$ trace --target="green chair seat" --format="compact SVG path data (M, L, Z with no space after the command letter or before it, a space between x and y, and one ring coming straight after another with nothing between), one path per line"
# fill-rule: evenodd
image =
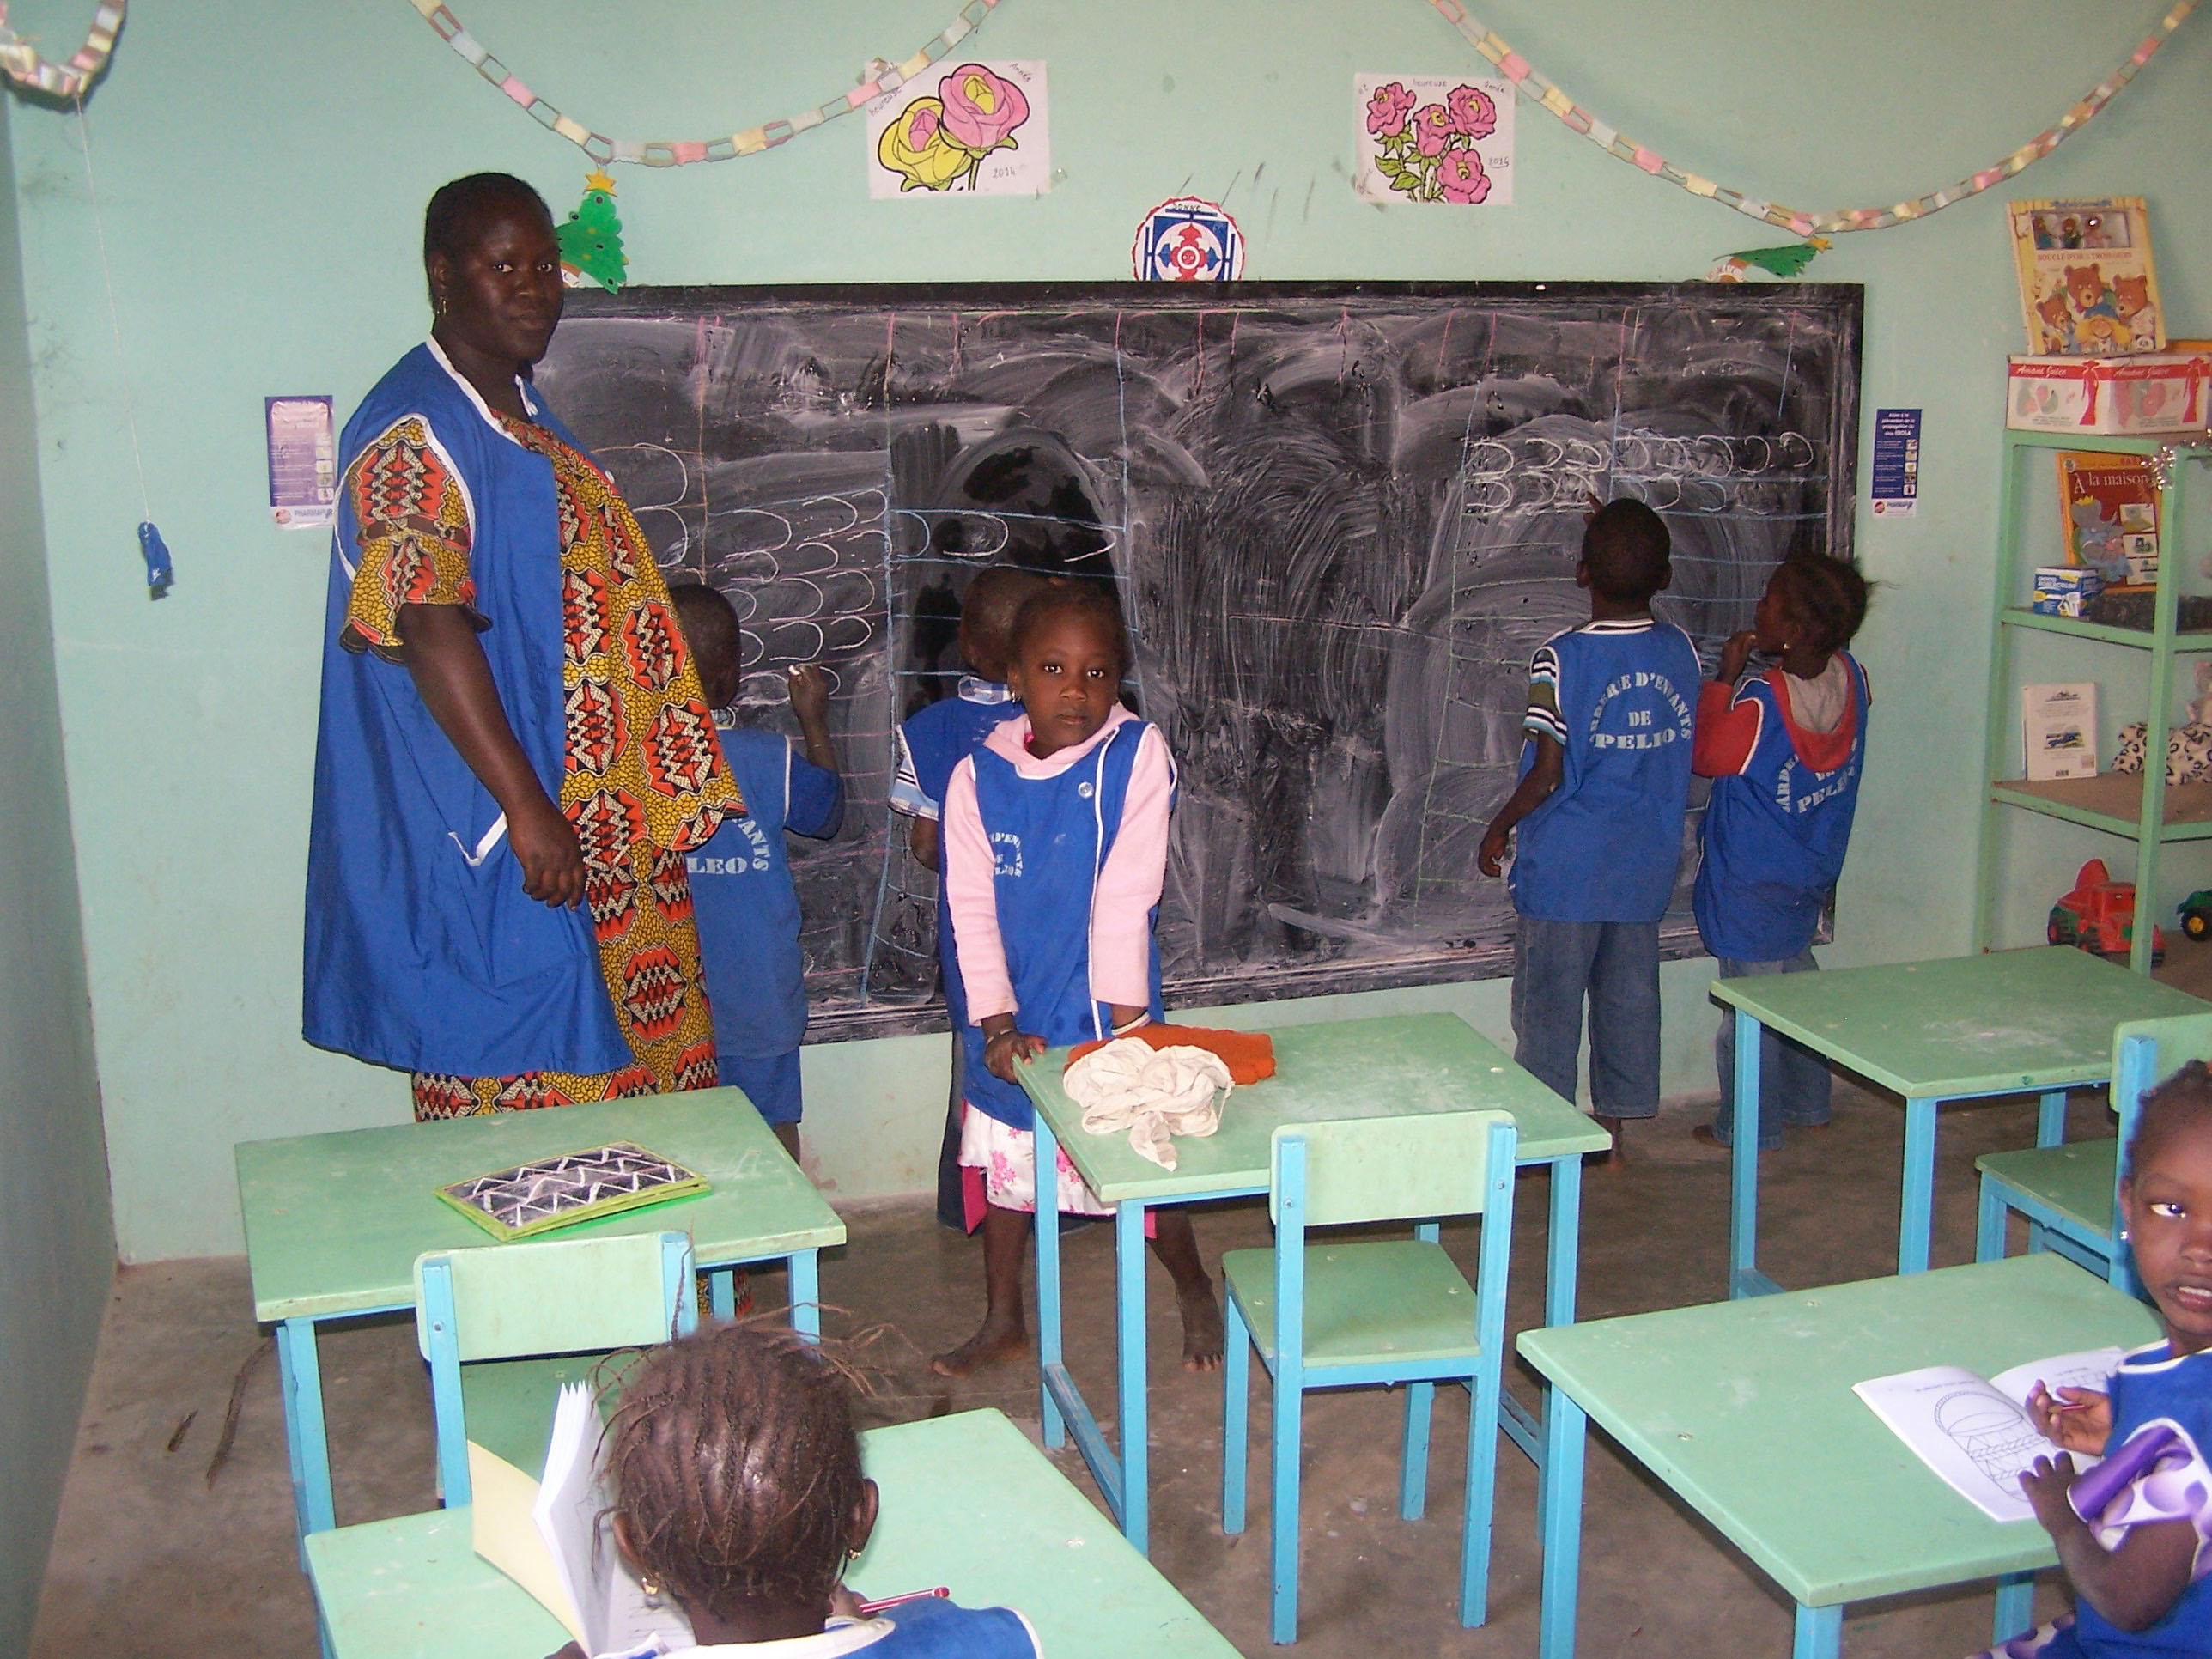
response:
M1984 1177L1993 1177L2015 1194L2039 1202L2089 1231L2108 1235L2115 1231L2114 1208L2118 1139L2106 1138L2045 1147L2033 1147L1984 1155L1975 1164Z
M1416 1239L1307 1245L1306 1253L1304 1360L1309 1368L1437 1359L1480 1353L1475 1333L1476 1293L1441 1245ZM1243 1313L1255 1343L1271 1370L1278 1357L1274 1297L1275 1261L1272 1249L1228 1252L1222 1261L1227 1289Z

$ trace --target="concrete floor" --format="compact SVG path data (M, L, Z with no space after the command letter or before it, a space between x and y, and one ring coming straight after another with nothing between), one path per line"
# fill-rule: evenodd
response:
M316 1653L311 1595L297 1566L274 1358L253 1322L243 1258L217 1258L124 1270L114 1286L48 1571L33 1655L297 1656ZM1491 1623L1462 1631L1454 1613L1465 1441L1463 1395L1440 1393L1428 1518L1409 1524L1395 1516L1397 1399L1377 1389L1310 1396L1306 1421L1301 1646L1306 1656L1532 1655L1536 1649L1539 1572L1534 1470L1510 1443L1500 1447ZM1589 1462L1580 1650L1584 1656L1787 1653L1791 1609L1761 1576L1595 1437ZM865 1355L878 1375L868 1420L899 1421L988 1404L1035 1427L1034 1370L1012 1364L957 1386L927 1375L925 1358L969 1334L981 1306L978 1249L903 1203L849 1213L850 1243L822 1263L832 1334L882 1328ZM1157 1268L1152 1286L1153 1562L1246 1654L1267 1653L1265 1372L1254 1366L1251 1530L1233 1540L1219 1533L1220 1382L1180 1371L1173 1301ZM1626 1168L1591 1170L1586 1181L1580 1311L1586 1319L1717 1299L1723 1291L1728 1159L1690 1140L1710 1102L1682 1102L1631 1133ZM1761 1264L1791 1286L1880 1275L1893 1270L1903 1113L1893 1103L1839 1086L1834 1127L1794 1137L1762 1170ZM431 1409L410 1322L380 1319L333 1330L323 1341L326 1402L342 1524L433 1507ZM1973 1158L2032 1139L2034 1105L2028 1100L1947 1109L1941 1123L1934 1260L1941 1266L1972 1257ZM1965 1655L1989 1639L1987 1591L1910 1599L1854 1611L1845 1640L1851 1657ZM1104 1415L1112 1402L1111 1236L1096 1225L1067 1238L1067 1290L1070 1360ZM1516 1330L1540 1318L1547 1178L1530 1175L1517 1190L1511 1324ZM1267 1243L1265 1207L1255 1201L1202 1211L1197 1229L1210 1264L1226 1249ZM248 1365L234 1444L219 1470L208 1473L236 1375ZM2075 1099L2073 1135L2106 1132L2100 1097ZM1472 1269L1471 1224L1446 1235ZM781 1295L780 1274L755 1279L764 1306ZM1089 1477L1070 1451L1059 1465L1088 1494Z

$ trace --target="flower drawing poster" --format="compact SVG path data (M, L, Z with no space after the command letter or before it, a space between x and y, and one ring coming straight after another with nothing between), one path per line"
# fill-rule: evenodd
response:
M1500 207L1512 203L1515 96L1511 85L1502 79L1359 75L1354 80L1358 109L1355 188L1362 199L1380 204L1413 202Z
M1045 62L1040 60L963 62L941 72L932 69L871 105L868 110L870 195L876 199L988 194L1034 196L1048 190L1051 173Z

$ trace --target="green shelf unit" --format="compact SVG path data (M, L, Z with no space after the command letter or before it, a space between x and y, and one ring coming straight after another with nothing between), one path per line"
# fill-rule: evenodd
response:
M2212 783L2168 787L2163 765L2174 707L2176 659L2212 653L2212 633L2180 634L2177 625L2182 587L2192 570L2197 527L2186 516L2192 489L2203 489L2198 464L2212 460L2212 432L2146 438L2009 431L2005 434L2001 493L1995 617L1978 858L1975 945L1990 949L1996 919L2001 830L2007 812L2025 811L2134 842L2139 915L2155 908L2160 849L2165 844L2212 840ZM2050 466L2049 453L2068 450L2164 458L2160 473L2160 556L2151 629L2141 630L2036 613L2023 604L2032 568L2056 559L2027 556L2021 509L2024 466ZM2016 643L2021 635L2039 633L2136 652L2148 678L2144 772L2036 784L2009 775L2008 754L2020 717ZM2150 969L2154 928L2139 927L2134 931L2129 966L2142 974Z

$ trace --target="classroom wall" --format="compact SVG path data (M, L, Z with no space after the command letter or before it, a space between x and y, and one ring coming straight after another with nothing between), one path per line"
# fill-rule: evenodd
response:
M0 721L0 1054L6 1057L6 1086L0 1089L0 1654L25 1651L35 1615L44 1564L115 1258L78 903L77 877L65 799L61 714L56 680L15 196L0 189L0 661L9 665L6 713ZM0 180L9 176L12 117L0 100Z
M481 82L400 0L313 8L239 0L137 11L91 109L94 151L151 502L179 561L176 592L145 604L131 532L139 501L74 118L19 111L16 162L70 771L121 1243L132 1260L238 1248L228 1149L238 1139L399 1120L402 1081L300 1044L297 953L325 548L268 524L260 437L264 395L328 390L349 403L428 324L415 251L422 204L439 181L479 167L522 173L564 213L580 194L585 161ZM1621 165L1523 103L1515 206L1482 213L1361 205L1349 190L1355 71L1459 73L1480 60L1422 0L1124 0L1113 7L1005 0L973 41L974 55L1047 59L1055 189L1040 201L870 202L859 117L757 158L664 173L618 170L634 278L668 283L1111 278L1123 275L1139 216L1185 190L1223 200L1249 236L1250 276L1275 278L1692 278L1725 252L1787 239ZM2013 191L1998 191L1919 223L1841 241L1813 273L1869 287L1863 405L1926 409L1921 517L1860 526L1863 555L1885 586L1863 645L1881 696L1833 963L1946 953L1967 945L2002 359L2021 337L2001 203L2008 194L2136 191L2150 197L2168 313L2190 332L2212 333L2212 208L2200 127L2212 62L2212 18L2199 17L2114 109ZM2159 0L2020 0L2001 10L1899 0L1718 9L1691 0L1492 0L1485 20L1603 115L1697 172L1809 208L1886 202L1942 185L2009 152L2094 83L2156 20ZM863 57L903 58L952 15L952 0L818 0L798 8L465 0L461 20L525 81L596 127L644 138L712 135L790 112L853 85ZM848 1196L921 1186L941 1102L940 1038L811 1050L812 1131L826 1176ZM1668 1088L1711 1086L1702 963L1668 971ZM82 27L82 0L15 0L10 22L59 40ZM1502 1032L1502 985L1382 997L1388 1007L1446 1000Z

